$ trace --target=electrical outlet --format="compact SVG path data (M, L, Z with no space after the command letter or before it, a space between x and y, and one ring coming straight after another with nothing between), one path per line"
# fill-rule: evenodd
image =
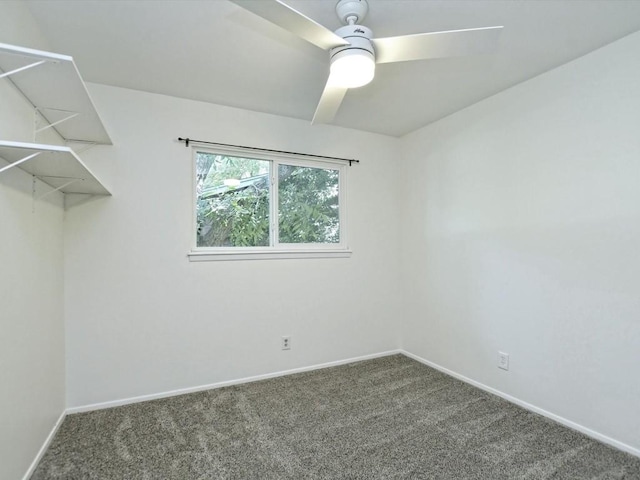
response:
M497 364L498 368L500 368L504 370L509 370L509 354L507 353L502 352L498 352L498 360Z
M290 350L291 348L291 336L283 336L281 339L281 346L282 350Z

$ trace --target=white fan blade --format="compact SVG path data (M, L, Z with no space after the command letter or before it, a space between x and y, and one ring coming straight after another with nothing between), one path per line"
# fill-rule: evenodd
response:
M494 50L503 27L499 26L428 33L373 39L376 56L376 63L386 63L459 56L488 53Z
M279 0L229 0L241 7L300 37L321 48L327 50L338 46L349 45L349 42L323 26Z
M324 123L330 123L334 118L348 89L343 87L332 85L331 78L329 78L323 92L311 123L313 124Z

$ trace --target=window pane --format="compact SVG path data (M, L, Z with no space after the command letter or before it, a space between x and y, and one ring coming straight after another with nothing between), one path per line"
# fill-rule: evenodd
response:
M269 170L270 162L267 161L197 152L196 157L197 230L197 247L225 247L268 246L270 242L269 227Z
M279 243L339 243L339 170L295 166L280 164L278 169L279 227Z

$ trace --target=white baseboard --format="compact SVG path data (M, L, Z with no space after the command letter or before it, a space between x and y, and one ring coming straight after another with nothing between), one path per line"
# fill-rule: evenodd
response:
M384 352L335 361L303 367L282 371L225 381L204 385L179 389L141 396L133 397L69 408L65 412L71 414L91 411L109 408L152 400L171 397L179 395L220 388L234 385L248 383L283 376L337 366L355 362L377 358L402 353L404 353L400 350L393 350Z
M476 381L402 349L388 351L346 359L276 372L210 384L158 393L69 408L61 414L33 461L22 480L28 480L33 473L67 414L86 412L169 397L263 380L283 376L316 370L397 354L402 354L419 362L480 389L500 397L512 403L548 418L554 421L613 447L631 454L640 457L640 450L567 419Z
M66 416L67 412L63 411L50 432L28 469L23 477L23 480L28 480L34 472L39 462L43 456L50 444Z
M417 361L480 389L500 397L525 409L541 415L608 445L631 454L640 458L640 450L624 443L550 412L481 383L464 376L430 361L404 350L399 350L402 354Z

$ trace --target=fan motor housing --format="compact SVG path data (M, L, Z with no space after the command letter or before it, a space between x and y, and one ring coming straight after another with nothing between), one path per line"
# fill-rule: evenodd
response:
M365 51L369 53L375 61L375 53L371 39L374 36L372 30L367 27L360 25L346 25L336 30L335 33L349 42L349 45L336 47L330 50L330 58L334 60L355 50Z

